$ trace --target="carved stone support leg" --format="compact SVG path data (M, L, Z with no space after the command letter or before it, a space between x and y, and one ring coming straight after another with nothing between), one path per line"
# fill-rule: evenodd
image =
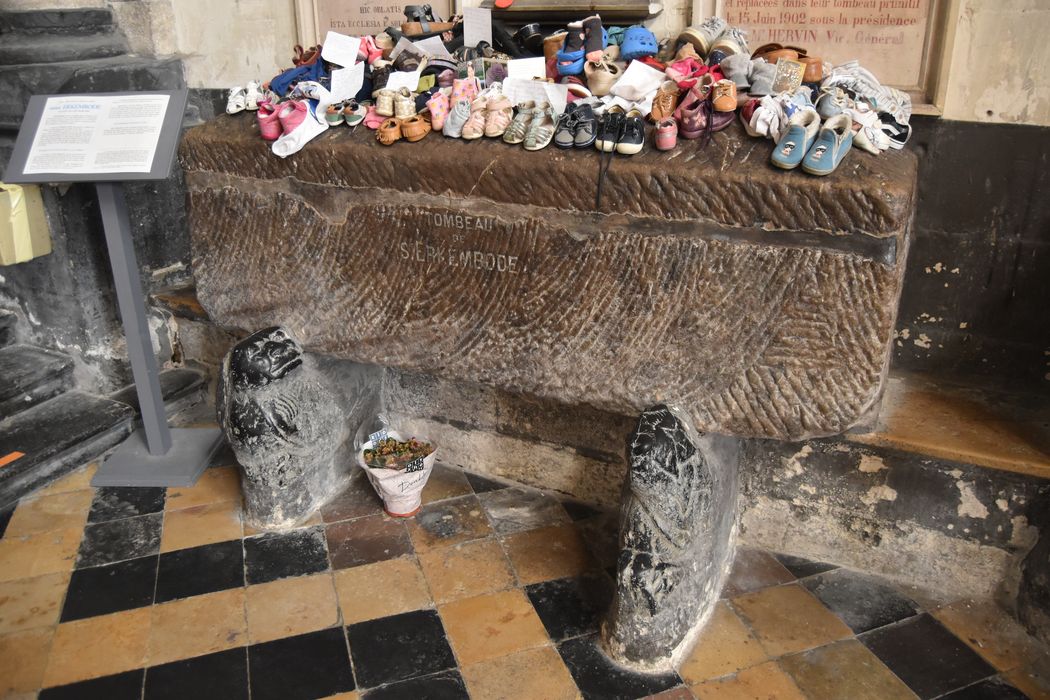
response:
M619 663L643 671L666 671L675 665L688 653L717 601L734 556L738 484L738 443L731 438L698 434L677 410L661 405L644 411L628 442L629 477L625 486L620 523L620 553L617 567L616 596L602 631L602 644L607 655Z

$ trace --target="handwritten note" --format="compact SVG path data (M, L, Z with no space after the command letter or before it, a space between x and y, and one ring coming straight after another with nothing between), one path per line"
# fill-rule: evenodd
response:
M440 36L434 36L423 40L412 42L415 46L425 52L430 56L436 58L443 58L448 59L453 58L448 51L441 40Z
M528 80L534 78L546 78L546 64L545 60L542 56L533 58L517 59L510 60L507 64L507 75L511 78L519 78Z
M365 63L361 62L355 64L351 67L332 70L330 91L333 101L340 101L353 98L360 90L363 84Z
M349 67L356 63L360 41L359 37L352 37L333 31L328 31L323 44L322 58L327 61L345 67Z
M422 67L421 69L412 72L402 71L395 71L390 73L386 87L389 90L397 91L404 87L408 88L411 92L417 89L420 77L422 72Z
M543 102L549 102L558 114L564 112L567 103L568 89L566 85L550 83L543 81L508 77L503 83L503 93L516 105L533 100L538 105Z
M474 47L480 42L492 43L492 29L491 10L484 8L464 8L464 41L464 47Z

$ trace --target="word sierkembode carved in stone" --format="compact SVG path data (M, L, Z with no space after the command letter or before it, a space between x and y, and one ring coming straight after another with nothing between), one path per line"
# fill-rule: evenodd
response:
M333 383L333 376L360 374L347 362L336 372L332 363L304 353L300 344L285 329L274 327L257 332L234 346L224 360L216 404L219 422L241 467L247 520L254 526L266 529L290 527L304 520L344 483L350 467L348 439L363 400L367 400L370 392L359 382ZM352 391L358 395L350 398L341 391Z
M732 438L698 435L675 409L661 405L643 412L634 433L628 439L629 476L625 486L622 510L616 598L603 629L603 645L607 654L624 665L647 671L668 670L686 655L715 604L733 559L737 492L737 444Z

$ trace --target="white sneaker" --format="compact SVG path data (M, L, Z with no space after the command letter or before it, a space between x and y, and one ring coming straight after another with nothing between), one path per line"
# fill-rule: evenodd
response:
M245 92L245 109L249 111L257 111L259 102L265 98L259 82L254 80L248 82Z

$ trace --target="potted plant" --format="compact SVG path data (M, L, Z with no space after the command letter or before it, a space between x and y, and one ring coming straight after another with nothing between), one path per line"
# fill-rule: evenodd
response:
M410 517L420 509L421 493L432 471L436 458L436 449L429 441L413 437L405 440L399 433L383 430L373 434L358 452L357 459L372 485L383 501L385 511L393 517Z

